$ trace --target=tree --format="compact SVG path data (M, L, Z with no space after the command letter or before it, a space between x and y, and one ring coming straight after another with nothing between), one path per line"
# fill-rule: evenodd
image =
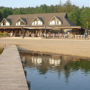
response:
M3 19L2 14L0 11L0 21Z
M85 8L81 11L80 20L81 26L85 28L90 28L90 8Z
M72 11L73 7L70 0L67 0L65 4L64 3L64 8L65 8L67 13L70 13Z
M25 14L23 10L23 8L17 8L13 10L13 14Z
M81 9L77 8L76 9L69 13L68 16L68 17L70 20L71 21L75 24L78 25L80 25L80 10Z
M12 15L13 13L11 8L3 8L2 11L2 17L5 18L9 15Z

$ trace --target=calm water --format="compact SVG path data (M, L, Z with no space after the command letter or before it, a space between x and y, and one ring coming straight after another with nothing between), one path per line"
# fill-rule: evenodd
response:
M90 90L90 61L86 59L81 59L77 57L63 56L58 56L54 55L56 56L39 55L23 54L22 52L21 56L23 61L25 58L26 62L25 65L25 69L27 72L27 79L30 83L30 90Z

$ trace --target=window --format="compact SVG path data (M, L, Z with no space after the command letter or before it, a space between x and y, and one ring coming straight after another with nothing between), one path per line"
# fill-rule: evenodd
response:
M62 24L60 20L56 17L52 18L49 24L50 25L61 25Z
M43 22L39 19L38 18L36 19L32 22L32 26L42 26L43 24Z
M1 21L1 26L10 26L10 22L5 19L3 19L2 23Z
M21 26L26 25L26 22L24 20L20 19L16 22L16 26Z

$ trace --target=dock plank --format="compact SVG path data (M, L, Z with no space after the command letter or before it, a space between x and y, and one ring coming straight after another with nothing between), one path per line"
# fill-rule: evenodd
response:
M23 69L19 53L16 46L15 45L11 45L13 46L6 47L2 54L1 53L0 60L0 90L28 90L28 88L26 80Z

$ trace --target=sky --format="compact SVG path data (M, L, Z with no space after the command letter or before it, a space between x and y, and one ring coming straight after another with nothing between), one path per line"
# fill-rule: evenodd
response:
M43 4L50 5L55 5L60 3L60 0L0 0L0 6L10 7L14 8L25 7L34 7L39 6ZM71 0L72 4L76 5L80 7L85 6L86 7L90 7L90 0ZM63 5L66 1L67 0L61 0L61 1Z

